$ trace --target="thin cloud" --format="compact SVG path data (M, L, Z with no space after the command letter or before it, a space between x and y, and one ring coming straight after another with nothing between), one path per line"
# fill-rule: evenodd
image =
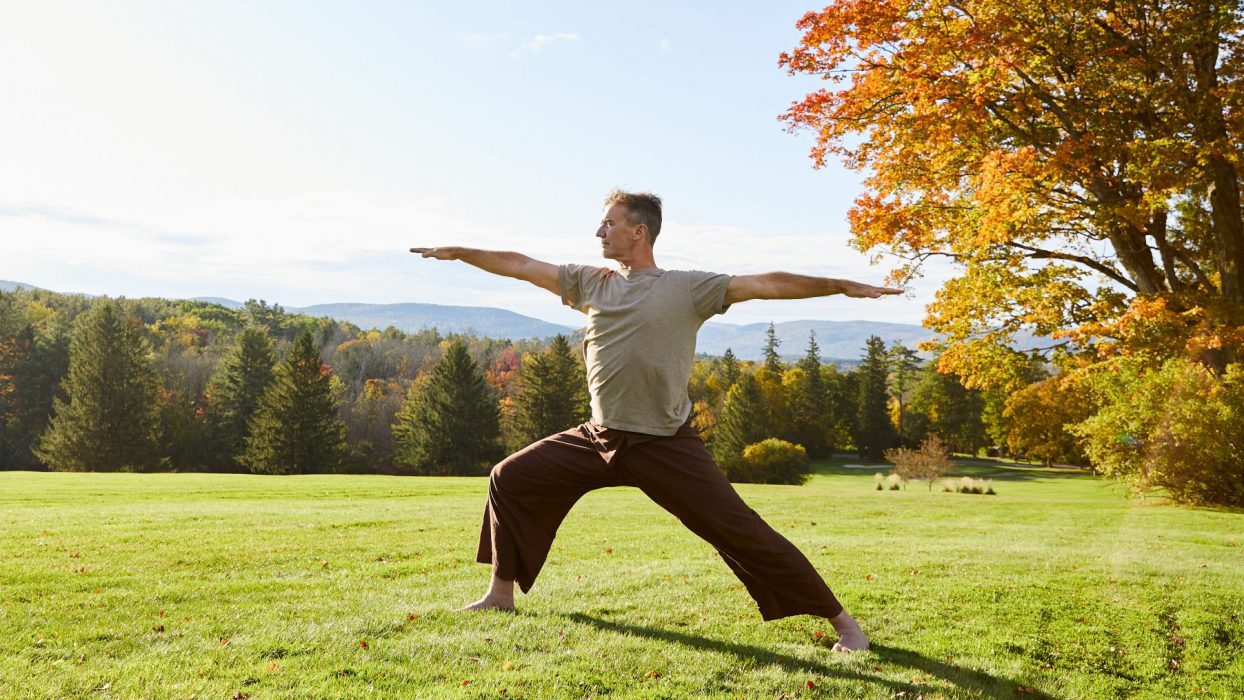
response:
M547 46L563 43L570 43L579 41L582 38L576 33L555 33L551 34L537 34L527 41L523 43L517 48L516 53L534 53L542 51Z

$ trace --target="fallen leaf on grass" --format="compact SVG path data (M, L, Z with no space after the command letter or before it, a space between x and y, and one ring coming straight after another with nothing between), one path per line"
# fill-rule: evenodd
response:
M813 680L810 679L806 681L806 687L809 689L813 689L817 686L816 685Z
M408 621L409 621L413 622L418 620L420 616L418 614L412 613L408 615Z
M871 574L867 574L865 578L868 582L869 581L873 580L874 576Z
M360 641L359 645L360 649L364 650L368 649L368 643L364 640L360 640Z
M660 671L652 670L646 673L644 677L650 678L657 679L662 677L662 673Z
M825 635L821 632L818 630L814 630L813 633L814 638L819 639L823 638Z
M230 643L230 639L228 638L222 637L218 639L220 646L224 646L229 644Z

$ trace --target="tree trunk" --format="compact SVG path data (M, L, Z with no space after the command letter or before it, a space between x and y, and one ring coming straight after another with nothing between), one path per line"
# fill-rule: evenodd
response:
M1206 2L1200 9L1205 21L1205 32L1193 50L1191 57L1196 77L1192 117L1199 147L1204 150L1211 212L1223 297L1237 303L1244 302L1244 222L1241 218L1239 175L1235 167L1223 154L1229 142L1222 101L1217 92L1219 85L1217 70L1219 58L1216 2Z

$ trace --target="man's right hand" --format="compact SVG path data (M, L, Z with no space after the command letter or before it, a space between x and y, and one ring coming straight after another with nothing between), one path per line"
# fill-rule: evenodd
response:
M432 258L440 260L459 260L463 249L459 247L412 247L409 252L419 254L424 258Z
M533 259L518 253L502 251L492 251L461 247L451 246L449 247L413 247L409 250L424 257L442 260L459 260L488 272L526 281L560 296L558 267L554 265Z

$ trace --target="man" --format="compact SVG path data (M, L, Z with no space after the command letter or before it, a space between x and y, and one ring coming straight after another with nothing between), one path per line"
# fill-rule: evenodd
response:
M604 257L617 262L618 270L576 265L555 266L520 254L455 247L410 248L425 258L462 261L491 273L524 280L560 296L563 302L587 314L584 350L593 420L539 441L504 460L492 470L477 559L494 567L489 591L465 610L514 610L514 581L527 593L544 562L557 529L574 503L591 489L620 485L636 486L715 548L754 598L765 621L802 613L828 617L840 637L833 650L847 652L868 649L867 638L801 552L764 522L733 490L689 423L691 404L686 390L693 364L696 333L704 321L733 304L754 299L798 299L839 294L870 299L903 290L780 272L734 276L711 273L661 270L654 261L653 246L661 228L661 200L653 194L613 191L606 200L604 217L597 231Z

